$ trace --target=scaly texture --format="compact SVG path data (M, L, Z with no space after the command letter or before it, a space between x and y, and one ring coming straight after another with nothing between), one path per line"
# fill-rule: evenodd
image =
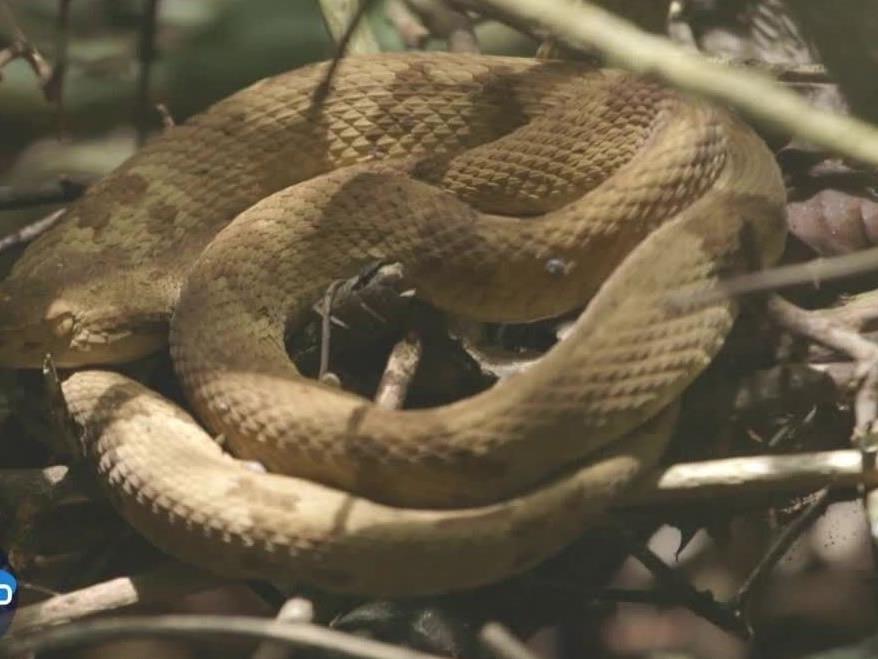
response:
M146 353L164 341L169 316L173 360L193 407L210 432L223 435L236 455L258 460L284 476L251 473L225 455L187 414L123 376L97 371L75 374L63 385L75 418L84 428L83 445L124 516L150 539L182 558L233 574L305 580L334 590L389 595L422 594L473 586L521 571L572 540L628 482L657 461L669 433L675 399L716 354L735 316L733 301L705 303L685 297L716 286L718 278L754 262L776 260L784 239L782 180L769 152L747 127L725 112L620 72L521 59L435 54L353 57L342 62L328 98L317 107L312 98L326 67L308 67L252 86L159 138L87 193L59 227L32 245L0 290L0 361L31 366L49 349L63 365L120 361ZM402 262L419 295L445 309L486 320L546 318L594 298L570 335L531 370L475 397L432 410L390 411L301 377L285 355L283 339L331 282L377 260Z

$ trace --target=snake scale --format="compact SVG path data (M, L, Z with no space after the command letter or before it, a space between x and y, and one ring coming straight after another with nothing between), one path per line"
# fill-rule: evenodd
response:
M331 590L377 595L418 595L471 587L521 572L572 541L636 477L658 461L675 419L674 401L720 348L737 312L733 300L673 303L669 292L711 290L721 277L750 266L755 254L764 264L776 260L784 242L783 184L772 155L756 135L730 113L628 74L575 63L432 53L351 57L341 62L324 101L314 101L326 64L309 66L255 84L156 138L69 208L61 224L29 246L0 289L0 364L33 368L49 352L66 367L130 361L170 343L175 369L201 426L186 412L124 375L84 369L67 378L62 388L81 434L82 448L121 514L152 542L186 561L231 574L308 582ZM393 411L300 376L284 351L284 336L297 326L330 282L381 261L402 263L419 296L449 311L484 320L513 321L549 317L591 301L572 332L531 369L473 397L434 409ZM263 462L271 473L256 473L223 451L211 437L221 435L235 456Z

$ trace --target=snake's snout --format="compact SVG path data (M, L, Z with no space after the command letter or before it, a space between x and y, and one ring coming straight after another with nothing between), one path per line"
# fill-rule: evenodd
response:
M75 331L76 322L74 311L33 283L25 289L12 282L5 282L0 285L0 366L12 368L30 368L39 367L48 353L63 360L69 352Z

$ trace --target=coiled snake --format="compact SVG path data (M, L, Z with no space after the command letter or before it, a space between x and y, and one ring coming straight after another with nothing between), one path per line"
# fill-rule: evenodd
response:
M326 65L309 66L256 84L157 138L72 205L61 224L30 246L0 289L0 363L30 368L48 352L64 367L125 361L158 349L169 336L175 366L194 411L213 435L223 435L236 456L260 460L275 474L258 474L228 456L186 412L123 375L86 369L69 377L62 385L87 454L122 515L157 545L186 560L230 574L302 580L333 590L384 595L423 594L475 586L522 571L568 543L634 478L659 460L673 421L673 401L717 353L734 318L735 302L674 303L668 293L713 289L720 277L745 267L754 248L764 264L777 259L784 237L782 181L771 154L752 131L727 112L624 73L568 63L432 53L380 55L343 60L323 103L314 102ZM488 321L547 318L593 299L572 333L532 369L472 398L430 410L388 411L355 396L301 377L286 356L283 339L333 280L375 261L400 261L419 295L442 308Z

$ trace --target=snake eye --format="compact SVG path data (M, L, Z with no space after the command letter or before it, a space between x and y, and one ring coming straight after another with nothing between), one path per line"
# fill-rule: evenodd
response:
M72 333L75 323L75 319L73 314L69 312L63 312L55 316L47 319L53 335L59 338L66 338Z

